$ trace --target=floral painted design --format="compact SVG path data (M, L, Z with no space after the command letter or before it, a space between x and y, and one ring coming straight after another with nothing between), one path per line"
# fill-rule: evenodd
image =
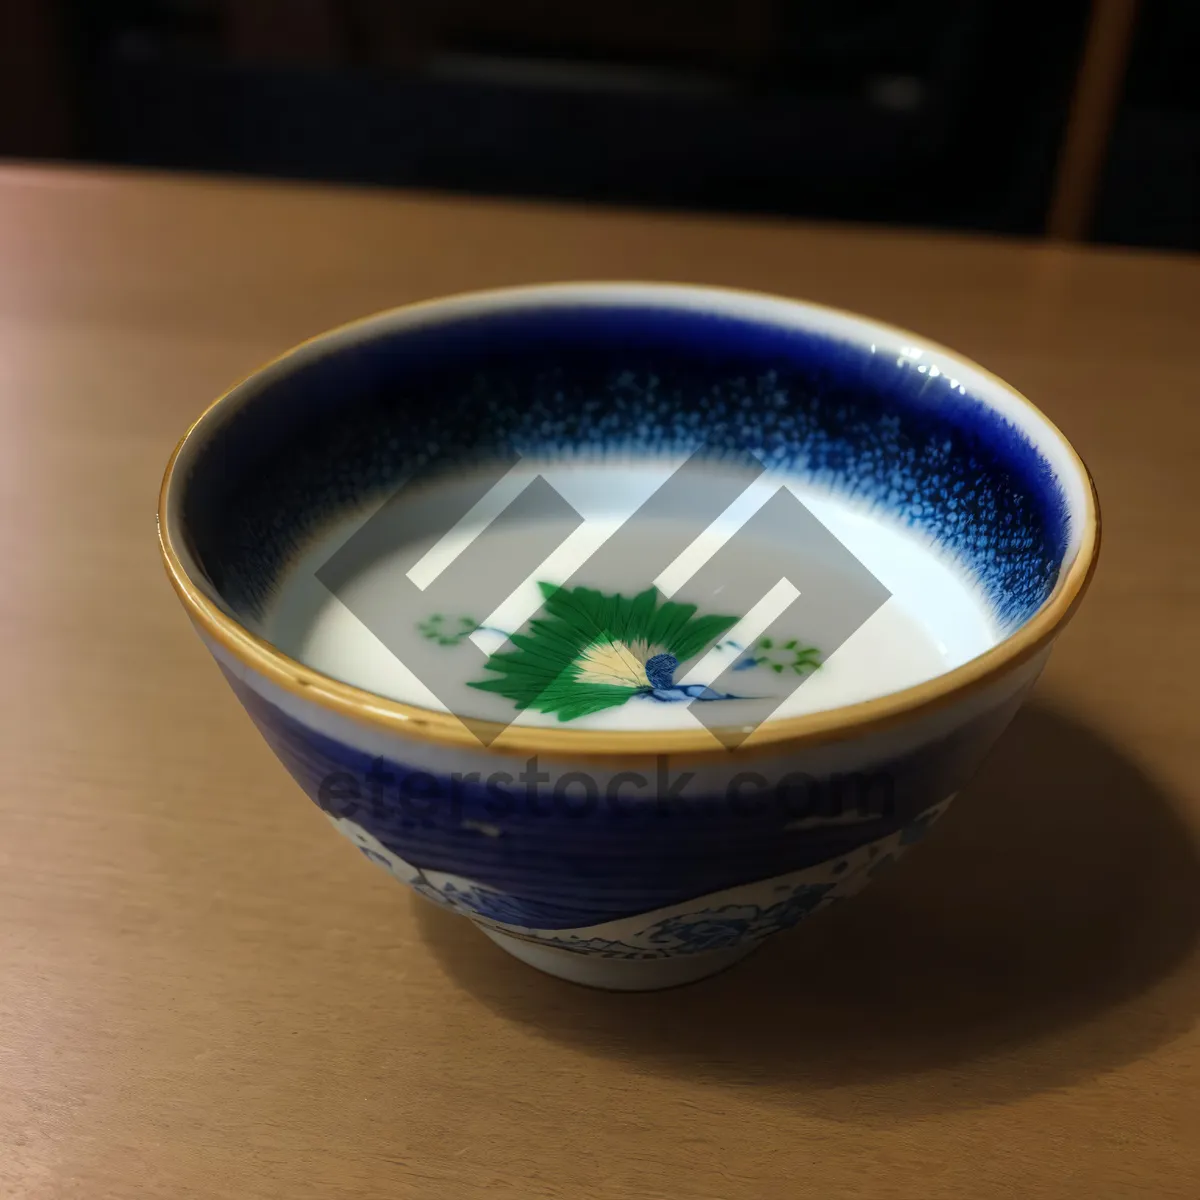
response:
M440 613L434 613L419 623L417 628L421 636L442 646L456 646L481 627L473 618L464 616L452 621Z
M528 923L528 905L503 893L464 881L444 883L441 889L442 902L448 905L488 919L497 923L522 925Z
M747 698L718 691L705 684L679 684L675 678L680 665L716 645L741 652L735 670L761 666L781 675L787 669L799 675L819 668L819 651L792 638L778 647L767 637L748 650L736 643L719 640L738 623L738 616L698 614L696 606L663 600L653 587L631 598L587 588L540 583L544 614L531 622L529 632L505 635L514 649L491 654L484 665L495 676L469 685L511 699L517 707L555 715L564 722L621 705L638 695L662 702L714 701ZM436 613L417 625L421 635L444 646L455 646L482 626L467 616L452 620Z
M668 943L678 951L694 953L724 949L751 940L758 940L770 934L790 927L819 907L836 885L831 883L800 883L783 899L768 905L741 904L727 905L672 917L646 931L645 937L651 944Z
M819 651L814 647L804 645L797 638L781 643L769 637L763 637L737 663L735 669L745 669L762 666L779 675L788 671L795 674L806 674L820 667Z
M858 892L878 870L891 867L948 807L952 797L923 811L900 829L837 858L802 869L790 875L744 884L675 906L577 929L539 929L530 925L529 906L518 898L468 879L414 866L346 817L329 819L371 861L434 903L464 915L483 927L535 944L603 958L638 960L725 950L789 929L801 920Z

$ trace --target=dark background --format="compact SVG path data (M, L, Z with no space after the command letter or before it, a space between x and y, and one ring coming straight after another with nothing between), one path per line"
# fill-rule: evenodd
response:
M600 0L590 5L516 0L0 0L0 155L693 209L784 214L1033 235L1044 233L1174 249L1200 249L1200 0L825 0ZM1086 48L1098 37L1102 46L1099 99L1079 86ZM1071 157L1072 131L1094 145ZM1076 201L1057 211L1055 198L1072 189Z

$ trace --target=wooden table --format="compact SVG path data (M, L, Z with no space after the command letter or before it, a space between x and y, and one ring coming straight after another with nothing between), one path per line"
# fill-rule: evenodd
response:
M1200 568L1195 529L1200 431L1200 266L1190 260L948 237L121 176L0 171L0 540L6 563L0 595L4 773L0 799L0 1196L22 1200L565 1197L694 1200L745 1198L1186 1197L1200 1196L1200 756L1197 752ZM159 567L153 520L159 473L184 426L225 384L298 339L356 315L413 299L480 286L583 276L708 281L806 296L897 321L968 353L1017 383L1061 425L1094 469L1105 511L1105 544L1095 585L1038 690L978 781L919 855L856 902L783 937L735 971L685 991L625 997L593 993L538 975L367 866L296 790L243 715L188 626Z

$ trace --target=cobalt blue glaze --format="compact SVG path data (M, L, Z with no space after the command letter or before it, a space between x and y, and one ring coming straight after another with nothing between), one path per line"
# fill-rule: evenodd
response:
M701 450L717 459L761 462L865 500L928 535L977 578L1002 628L1013 628L1032 615L1052 591L1069 536L1064 500L1047 464L1029 440L979 399L890 356L819 334L723 315L654 307L585 307L502 311L382 334L366 342L337 346L302 370L267 383L262 393L218 429L190 476L184 507L194 555L235 613L260 616L282 571L309 534L330 515L387 494L415 471L434 471L513 452L535 456L626 451L668 455Z
M277 756L309 796L331 817L349 819L401 858L425 870L460 875L493 892L488 904L503 903L506 915L483 913L519 925L547 930L585 927L666 907L742 884L781 875L835 859L899 830L905 845L923 836L928 806L960 789L1011 715L1012 705L991 712L939 742L929 743L858 778L800 780L783 797L750 781L735 795L679 797L670 786L687 771L660 765L662 784L648 777L646 793L626 791L611 802L598 791L591 803L580 787L557 797L518 778L527 765L518 758L500 766L513 777L507 786L434 777L396 762L372 757L297 722L226 672L227 679ZM792 828L797 820L855 811L867 818L858 824Z

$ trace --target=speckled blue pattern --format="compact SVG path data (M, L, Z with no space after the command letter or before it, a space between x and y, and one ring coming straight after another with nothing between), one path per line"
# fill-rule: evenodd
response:
M946 377L920 373L916 364L814 334L739 319L661 308L577 308L497 312L335 349L303 371L277 381L216 432L190 477L183 508L195 556L234 611L260 616L284 567L311 534L334 514L386 494L415 471L441 469L498 455L682 454L700 449L721 460L760 461L878 506L933 539L978 579L1002 628L1012 628L1032 615L1054 586L1068 539L1066 504L1047 464L1022 434Z

